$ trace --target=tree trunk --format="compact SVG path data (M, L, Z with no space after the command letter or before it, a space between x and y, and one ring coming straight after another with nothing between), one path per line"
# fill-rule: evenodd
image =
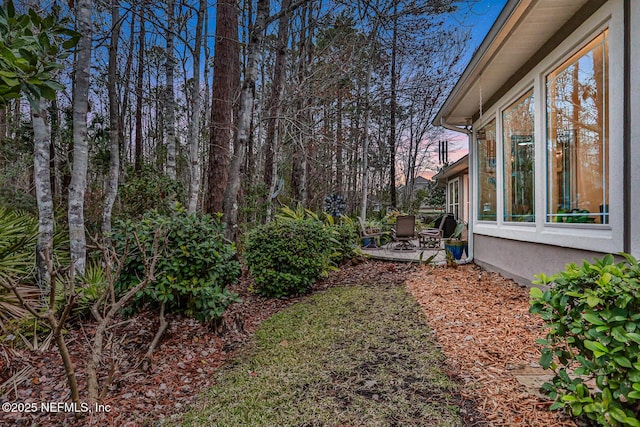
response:
M102 214L102 228L103 238L110 240L109 235L111 232L111 219L113 207L117 194L120 165L120 138L119 101L116 88L117 76L117 61L118 47L121 25L119 14L119 4L118 0L111 0L111 11L112 29L109 50L108 75L107 86L109 102L109 134L110 140L109 144L110 152L109 174L106 186L105 196Z
M254 98L254 88L257 77L259 52L270 7L270 0L258 0L256 20L251 30L247 53L247 66L241 92L236 148L230 170L230 179L225 192L225 199L224 213L227 226L227 237L231 240L235 240L237 236L238 200L238 195L240 187L240 169L244 162L244 157L249 139L252 107Z
M34 136L34 179L37 205L39 214L39 232L36 250L36 259L39 287L45 292L49 292L50 278L48 267L51 263L53 246L54 218L53 202L50 175L50 130L46 120L46 110L44 101L40 99L33 102L31 106L31 113Z
M362 152L361 169L362 173L361 192L361 197L360 216L364 222L365 218L366 220L369 186L368 185L369 176L368 163L369 139L369 132L368 128L371 114L370 109L370 104L369 100L372 72L372 66L370 60L367 67L367 71L364 96L365 98L365 113L362 132Z
M271 93L268 103L269 109L268 125L265 143L264 183L269 188L267 204L267 222L270 218L271 208L271 196L275 191L277 184L277 162L276 157L279 135L277 135L283 90L286 71L290 8L291 0L282 0L281 10L285 11L284 15L280 18L276 46L276 54L272 80Z
M77 403L80 401L78 385L74 367L69 350L64 339L62 331L64 321L61 322L57 320L53 311L48 309L47 314L47 318L63 362L71 394L71 398L72 402Z
M137 173L141 173L143 162L143 146L142 123L142 106L143 84L144 64L145 42L145 10L143 5L141 3L139 13L140 15L139 48L137 74L136 89L136 101L135 124L135 145L134 168Z
M132 78L132 74L133 60L135 48L135 28L136 14L132 14L130 35L128 42L129 47L125 64L123 82L121 87L122 89L122 101L119 116L119 140L121 144L120 148L121 148L123 155L123 159L131 161L133 152L131 152L133 140L132 136L133 134L131 125L132 121L130 119L125 121L127 114L130 110L129 99L131 90L129 90ZM125 122L129 125L128 138L125 143Z
M62 139L60 125L59 110L56 96L51 102L50 115L50 129L51 135L50 164L52 169L51 178L52 183L51 188L52 198L55 200L63 195L62 176L59 148Z
M87 128L88 97L89 89L92 39L92 24L91 20L92 0L79 0L76 4L76 26L81 38L77 46L73 92L73 165L71 181L69 189L68 214L71 261L76 273L83 274L85 270L86 256L86 243L84 219L84 200L87 178L88 151Z
M394 18L392 44L391 67L390 115L389 153L390 179L390 187L389 185L391 207L395 208L397 205L396 182L396 124L397 96L397 80L396 65L397 43L397 14L395 13L397 10L397 4L394 4Z
M175 0L167 0L167 11L168 27L166 39L166 60L165 64L166 78L165 98L166 120L165 122L167 138L167 155L166 172L168 177L174 181L176 178L176 155L177 149L175 125L175 112L176 108L174 90L174 74L176 61L174 55L175 19Z
M216 31L214 61L212 107L210 129L208 182L208 196L206 206L206 212L211 213L223 211L223 200L229 177L230 146L233 140L233 110L234 92L239 76L239 57L237 4L235 0L219 0L216 15Z
M212 69L207 65L210 63L211 51L208 43L203 43L204 57L204 67L203 78L204 82L202 110L201 115L200 138L203 143L201 147L200 162L200 178L201 188L208 189L207 169L205 162L209 157L209 149L208 144L204 144L204 141L209 141L210 137L210 121L211 113L208 112L211 105L211 84L209 76ZM203 40L209 40L209 25L204 25L204 33ZM204 22L209 23L209 7L205 8ZM205 206L204 193L203 199L200 203L201 206Z
M200 117L202 104L200 92L200 56L202 48L202 39L204 16L207 5L206 0L200 0L196 26L196 31L193 61L193 83L192 114L188 129L190 168L190 182L188 211L194 213L197 209L201 183L200 150L199 140L200 138Z
M313 149L313 141L305 133L307 127L311 128L311 119L309 95L305 93L299 97L296 103L295 119L297 123L302 123L299 127L299 142L293 146L292 161L292 176L291 181L293 199L298 202L303 206L308 206L309 200L308 184L309 168L308 158ZM313 32L313 4L311 2L302 4L301 18L302 28L298 45L298 59L297 84L302 87L308 75L308 65L311 59L311 51L310 42Z
M338 87L338 92L339 91L337 100L336 117L336 145L335 149L336 163L336 178L334 191L338 193L342 194L343 190L343 176L344 172L343 153L343 129L342 125L343 119L343 97L342 88Z

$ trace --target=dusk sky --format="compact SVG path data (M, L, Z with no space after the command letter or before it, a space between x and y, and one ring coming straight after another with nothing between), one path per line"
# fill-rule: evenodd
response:
M471 28L472 36L472 40L468 50L465 62L468 62L477 48L481 43L505 5L508 0L481 0L476 2L472 1L467 5L463 4L460 8L460 25ZM446 138L449 142L449 161L453 162L468 153L468 137L464 134L452 132L448 132ZM427 170L421 173L424 177L429 178L438 171ZM437 159L437 152L433 154Z

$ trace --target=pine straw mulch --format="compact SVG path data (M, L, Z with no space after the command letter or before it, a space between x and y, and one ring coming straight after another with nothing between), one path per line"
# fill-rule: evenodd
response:
M406 286L423 308L438 344L445 355L452 375L459 377L464 383L461 389L463 396L476 402L478 411L485 416L487 426L536 426L555 427L576 426L574 422L557 412L549 412L551 402L528 392L514 377L515 369L522 367L536 367L540 356L535 340L543 336L542 320L528 312L529 304L528 290L495 273L488 272L475 265L464 265L457 268L422 266L407 276Z

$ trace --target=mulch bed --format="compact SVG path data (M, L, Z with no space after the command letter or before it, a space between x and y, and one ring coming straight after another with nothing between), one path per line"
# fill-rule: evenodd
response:
M511 367L537 362L539 355L533 340L541 336L541 321L528 313L528 291L497 275L485 272L474 266L466 266L455 269L410 266L383 262L369 262L359 265L344 267L316 285L314 291L336 286L363 283L392 283L400 285L407 279L407 287L422 305L439 346L446 355L450 374L463 382L461 394L473 402L487 420L475 425L508 426L522 425L571 426L575 424L547 411L550 403L525 393L510 373ZM75 414L67 412L54 413L38 411L26 413L0 412L0 425L67 425L71 426L102 425L126 426L153 425L164 419L176 417L196 401L197 395L211 384L217 370L233 358L263 320L285 307L299 301L303 297L276 300L263 298L248 292L248 282L243 280L232 289L241 296L243 302L235 305L227 312L222 325L204 325L194 320L176 316L170 318L170 326L149 364L142 359L157 329L156 313L145 312L125 321L112 330L114 337L105 352L105 362L118 361L114 378L102 403L110 406L110 411ZM0 401L36 404L68 401L69 395L60 357L54 346L44 352L33 352L4 344L0 348L0 385L22 371L22 382L4 389ZM85 320L80 327L72 329L67 336L81 390L85 390L86 380L84 368L94 324ZM102 381L110 374L105 366Z
M530 315L528 290L497 274L485 271L474 265L466 265L455 268L423 266L407 276L406 286L423 308L439 346L446 356L451 375L459 377L464 385L461 390L464 396L475 401L477 408L485 417L489 426L543 426L547 427L572 426L577 425L558 412L550 412L548 408L552 402L535 395L516 380L514 373L524 367L539 368L538 362L540 355L535 340L543 337L543 323L539 316Z

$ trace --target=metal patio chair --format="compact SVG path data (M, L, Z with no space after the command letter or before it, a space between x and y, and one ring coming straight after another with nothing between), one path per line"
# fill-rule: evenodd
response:
M392 236L395 243L394 250L414 250L415 246L412 242L412 240L416 239L415 222L415 215L403 215L397 217L395 227L392 231Z
M444 236L444 228L446 221L445 221L447 217L443 215L440 219L438 228L430 228L423 230L418 233L419 247L424 248L433 249L440 248L442 240Z

